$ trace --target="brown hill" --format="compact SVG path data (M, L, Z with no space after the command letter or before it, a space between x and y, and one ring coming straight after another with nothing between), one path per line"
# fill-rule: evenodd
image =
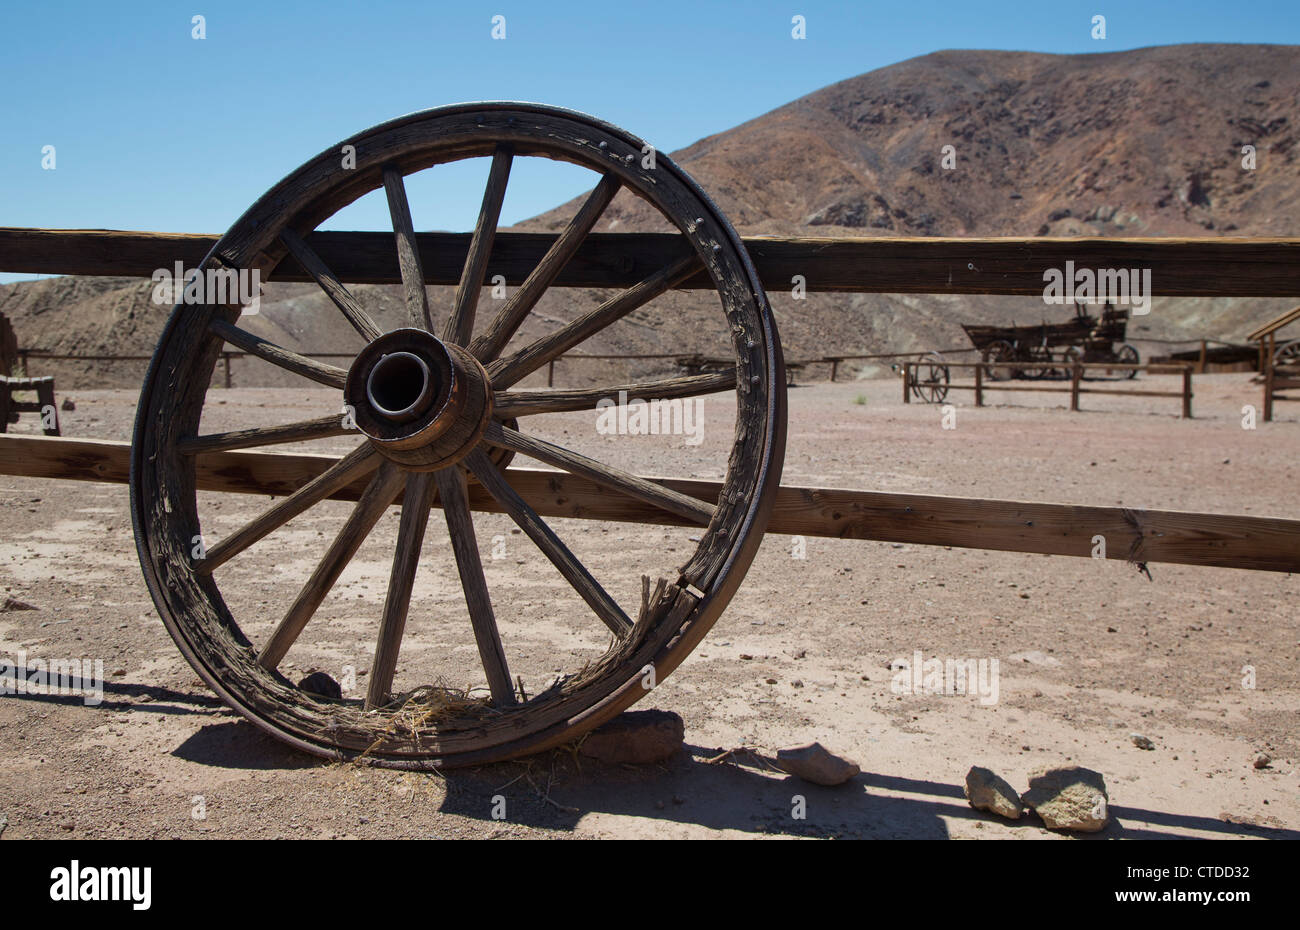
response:
M1297 110L1300 97L1300 46L1181 45L1105 54L1071 55L977 51L939 51L840 82L672 155L706 188L737 227L748 234L901 235L980 236L1089 235L1296 235L1300 190ZM648 206L625 195L608 212L604 229L639 228L647 222ZM1256 146L1257 168L1243 169L1241 148ZM946 144L955 147L956 168L941 168L941 152Z
M1300 169L1296 130L1300 115L1300 46L1183 45L1075 56L979 51L941 51L845 80L673 154L745 234L892 236L1091 235L1300 235ZM958 322L1037 321L1063 312L1030 298L813 295L803 303L772 293L788 358L965 345ZM148 303L146 284L118 279L59 279L0 287L0 312L12 318L22 343L62 352L149 353L165 313ZM716 351L694 334L716 330L696 324L715 311L695 295L670 294L605 332L583 350L628 353ZM1286 300L1157 300L1151 314L1130 330L1130 337L1241 339L1244 331L1294 302ZM341 318L307 329L306 322L326 301L309 286L275 285L268 289L256 330L300 349L324 350L353 344ZM578 290L550 294L524 326L523 338L546 331L590 306L602 294ZM664 225L647 204L621 193L598 227L603 231L654 230ZM144 366L84 364L75 368L76 384L134 384ZM577 208L575 200L520 226L529 229L555 229ZM381 317L398 310L390 288L359 288ZM563 371L565 384L608 375L593 363L569 363ZM239 384L275 377L259 364L247 363ZM1242 146L1255 146L1257 163L1252 171L1242 165ZM955 168L941 164L945 145L955 147Z

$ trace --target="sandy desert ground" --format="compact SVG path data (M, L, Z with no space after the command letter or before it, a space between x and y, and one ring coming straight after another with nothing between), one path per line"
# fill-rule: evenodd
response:
M962 782L972 764L990 767L1022 791L1033 768L1054 763L1085 765L1106 776L1114 820L1101 837L1300 838L1300 638L1295 577L1273 573L1151 564L1151 581L1124 562L811 538L800 560L789 536L769 536L734 601L694 655L638 706L677 710L686 722L686 752L668 764L639 768L608 766L561 752L440 777L324 763L278 745L216 701L184 662L158 620L137 566L125 487L0 477L0 593L40 608L0 613L0 655L102 658L107 677L103 704L88 707L75 695L0 698L0 829L5 837L651 837L1054 838L1033 815L1011 824L966 805ZM975 409L969 393L956 396L956 430L943 430L937 407L901 404L896 378L792 389L785 483L1300 518L1300 411L1283 406L1278 422L1243 430L1240 407L1260 401L1246 374L1197 377L1194 421L1179 420L1175 398L1084 398L1084 412L1068 413L1064 395L1003 394L997 406ZM576 657L601 645L576 633L555 569L502 516L480 516L479 537L506 639L526 678L548 672L547 638L568 630ZM346 505L332 504L304 516L248 565L232 563L229 600L252 629L273 620L277 584L312 565ZM341 634L368 629L392 551L378 538L361 550L318 621L322 635L292 658L301 669L366 663ZM690 530L555 521L557 530L619 597L635 589L642 565L688 551ZM890 662L918 651L929 657L998 658L999 699L892 693ZM818 788L750 762L709 764L722 750L748 747L764 754L815 739L859 762L864 774L840 788ZM727 431L715 424L700 445L659 444L649 465L636 441L606 443L611 462L655 473L716 477ZM212 428L276 421L286 402L301 416L329 409L323 394L237 389L213 393ZM70 392L77 409L64 414L64 435L126 439L136 398L128 391ZM417 618L457 606L445 526L433 519L415 595ZM468 633L414 619L403 655L436 663L462 658ZM208 500L214 532L226 532L260 511L265 501L242 495ZM541 434L560 441L592 433L591 414L550 416ZM507 797L507 819L492 819L492 797ZM791 818L793 795L806 797L807 819ZM488 558L493 536L504 538L507 558ZM1173 389L1175 379L1154 377L1146 385ZM709 406L707 423L724 424L726 415ZM1254 668L1255 688L1242 687L1245 666ZM1134 745L1134 732L1151 739L1151 751ZM30 415L13 431L34 431Z

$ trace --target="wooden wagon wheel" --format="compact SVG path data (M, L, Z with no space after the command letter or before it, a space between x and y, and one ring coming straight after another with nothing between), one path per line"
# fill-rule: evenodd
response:
M1280 367L1300 363L1300 340L1294 340L1283 343L1276 349L1273 358L1273 363L1274 367Z
M1053 370L1052 364L1053 358L1050 348L1045 345L1034 345L1028 348L1028 361L1041 363L1036 367L1029 367L1021 369L1025 378L1033 380L1040 380L1049 376Z
M946 398L949 389L950 371L939 352L932 352L916 363L912 370L912 391L914 396L926 403L940 403Z
M1116 361L1121 364L1132 365L1140 364L1140 355L1137 349L1128 343L1122 343L1116 354ZM1130 369L1122 372L1124 378L1129 379L1134 379L1138 373L1137 369Z
M982 354L982 359L985 364L985 373L990 380L1003 381L1012 379L1016 374L1016 369L1002 363L1016 361L1016 348L1009 342L1005 340L995 340L986 346Z
M168 322L143 387L132 450L131 491L137 545L148 586L170 633L203 679L234 708L270 734L315 754L417 769L501 760L561 744L617 715L670 673L697 644L733 595L760 544L779 481L785 438L785 381L778 333L754 268L736 233L698 186L665 156L643 161L643 140L574 111L527 104L485 103L435 109L391 121L350 138L356 167L340 168L339 146L322 153L269 191L220 239L200 268L257 269L264 279L288 255L309 272L365 344L346 368L327 365L273 344L236 325L242 308L229 302L176 306ZM717 502L689 497L516 428L550 412L590 410L626 391L646 399L734 393L734 440L722 444L722 486ZM734 370L586 390L516 390L519 380L694 275L706 275L716 293L718 339L735 354ZM618 500L643 524L686 518L694 550L654 586L639 572L626 571L621 605L513 485L501 453L518 453L568 473L565 494ZM621 188L650 202L680 232L680 250L661 267L646 268L643 280L533 342L511 339ZM318 648L300 636L366 538L400 497L401 509L386 591L363 606L374 651L364 701L316 693L332 690L306 681L297 686L281 666L290 647ZM597 645L534 659L559 675L530 693L511 672L501 629L519 618L494 611L469 504L477 499L508 515L559 571L542 594L543 619L576 617L570 638ZM596 172L597 185L525 281L475 324L480 292L491 267L492 242L511 167L529 156L565 161ZM204 527L195 460L201 453L350 435L360 439L349 455L242 527L196 549ZM313 250L309 236L321 222L368 192L382 189L387 197L406 310L406 323L387 333ZM468 242L459 286L444 307L428 298L404 177L469 157L491 160L479 220ZM223 433L200 428L208 385L224 342L340 393L317 419ZM239 555L295 517L351 487L358 498L309 577L292 598L244 611L244 631L218 581L239 567ZM397 690L394 684L417 568L439 556L449 586L457 577L464 592L433 612L453 618L469 659L460 680ZM446 515L451 552L421 552L434 502ZM271 572L286 571L276 547L263 544ZM347 401L359 435L334 412ZM444 666L455 654L425 650ZM257 606L235 586L225 593ZM655 471L653 457L636 470Z

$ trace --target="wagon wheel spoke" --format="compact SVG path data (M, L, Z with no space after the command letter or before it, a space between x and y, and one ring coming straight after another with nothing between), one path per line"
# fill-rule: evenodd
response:
M195 565L195 571L201 574L211 574L215 569L308 509L379 466L379 456L367 442L336 462L315 478L247 524L223 539L206 552L204 559Z
M579 210L520 287L509 297L501 310L489 325L488 329L471 343L470 350L481 361L488 361L497 357L531 310L575 253L619 189L620 183L615 176L606 174Z
M395 167L389 166L383 172L383 181L395 236L400 272L403 284L405 303L412 326L432 332L433 326L423 274L408 201L402 176Z
M467 345L472 335L477 305L483 284L507 185L513 157L511 146L499 145L494 153L480 211L454 300L453 309L444 331L444 339L458 345Z
M486 367L495 389L504 390L585 340L693 275L699 267L699 258L693 252L668 265L606 301L590 312L570 322L554 332L506 358L498 359Z
M433 498L434 484L432 475L425 473L411 473L406 481L397 541L365 703L368 710L388 703L392 684L410 605L412 591Z
M223 320L212 320L209 330L228 343L248 353L259 357L283 369L293 372L318 383L333 387L342 388L346 379L346 370L316 361L266 340Z
M348 321L368 343L382 335L382 331L351 294L310 246L292 230L287 228L280 234L280 240L344 315Z
M472 473L521 529L529 536L606 625L620 638L630 632L632 623L623 611L534 510L519 495L481 449L475 449L465 460Z
M384 461L331 546L260 653L257 661L265 668L276 668L368 535L402 487L405 472Z
M565 390L508 391L496 393L494 403L494 414L502 419L538 414L595 409L602 399L618 400L623 392L627 397L647 400L681 398L732 390L736 385L735 368L722 371L657 381L626 384L597 389Z
M482 665L488 681L493 703L499 706L507 706L516 703L507 662L498 631L484 575L468 501L465 473L458 467L450 467L435 473L438 492L454 550L471 623Z
M626 472L538 438L527 436L517 431L494 422L488 425L483 438L488 444L520 453L573 474L586 478L603 487L626 495L701 525L707 525L713 517L714 507L696 498L691 497L654 482Z
M348 434L355 431L343 426L341 415L332 415L314 419L270 427L254 428L195 436L180 440L177 444L177 450L183 454L191 455L318 439Z

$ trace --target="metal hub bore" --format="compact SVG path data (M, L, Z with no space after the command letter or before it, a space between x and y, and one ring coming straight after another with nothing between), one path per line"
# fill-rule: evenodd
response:
M344 399L359 430L366 435L382 454L411 470L430 471L458 462L477 443L491 414L491 392L488 376L478 361L463 348L445 343L424 330L409 328L392 331L371 342L354 360L344 385Z
M381 357L371 369L366 382L366 395L371 407L378 416L394 423L405 423L417 419L428 410L436 389L429 365L418 355L400 350Z

